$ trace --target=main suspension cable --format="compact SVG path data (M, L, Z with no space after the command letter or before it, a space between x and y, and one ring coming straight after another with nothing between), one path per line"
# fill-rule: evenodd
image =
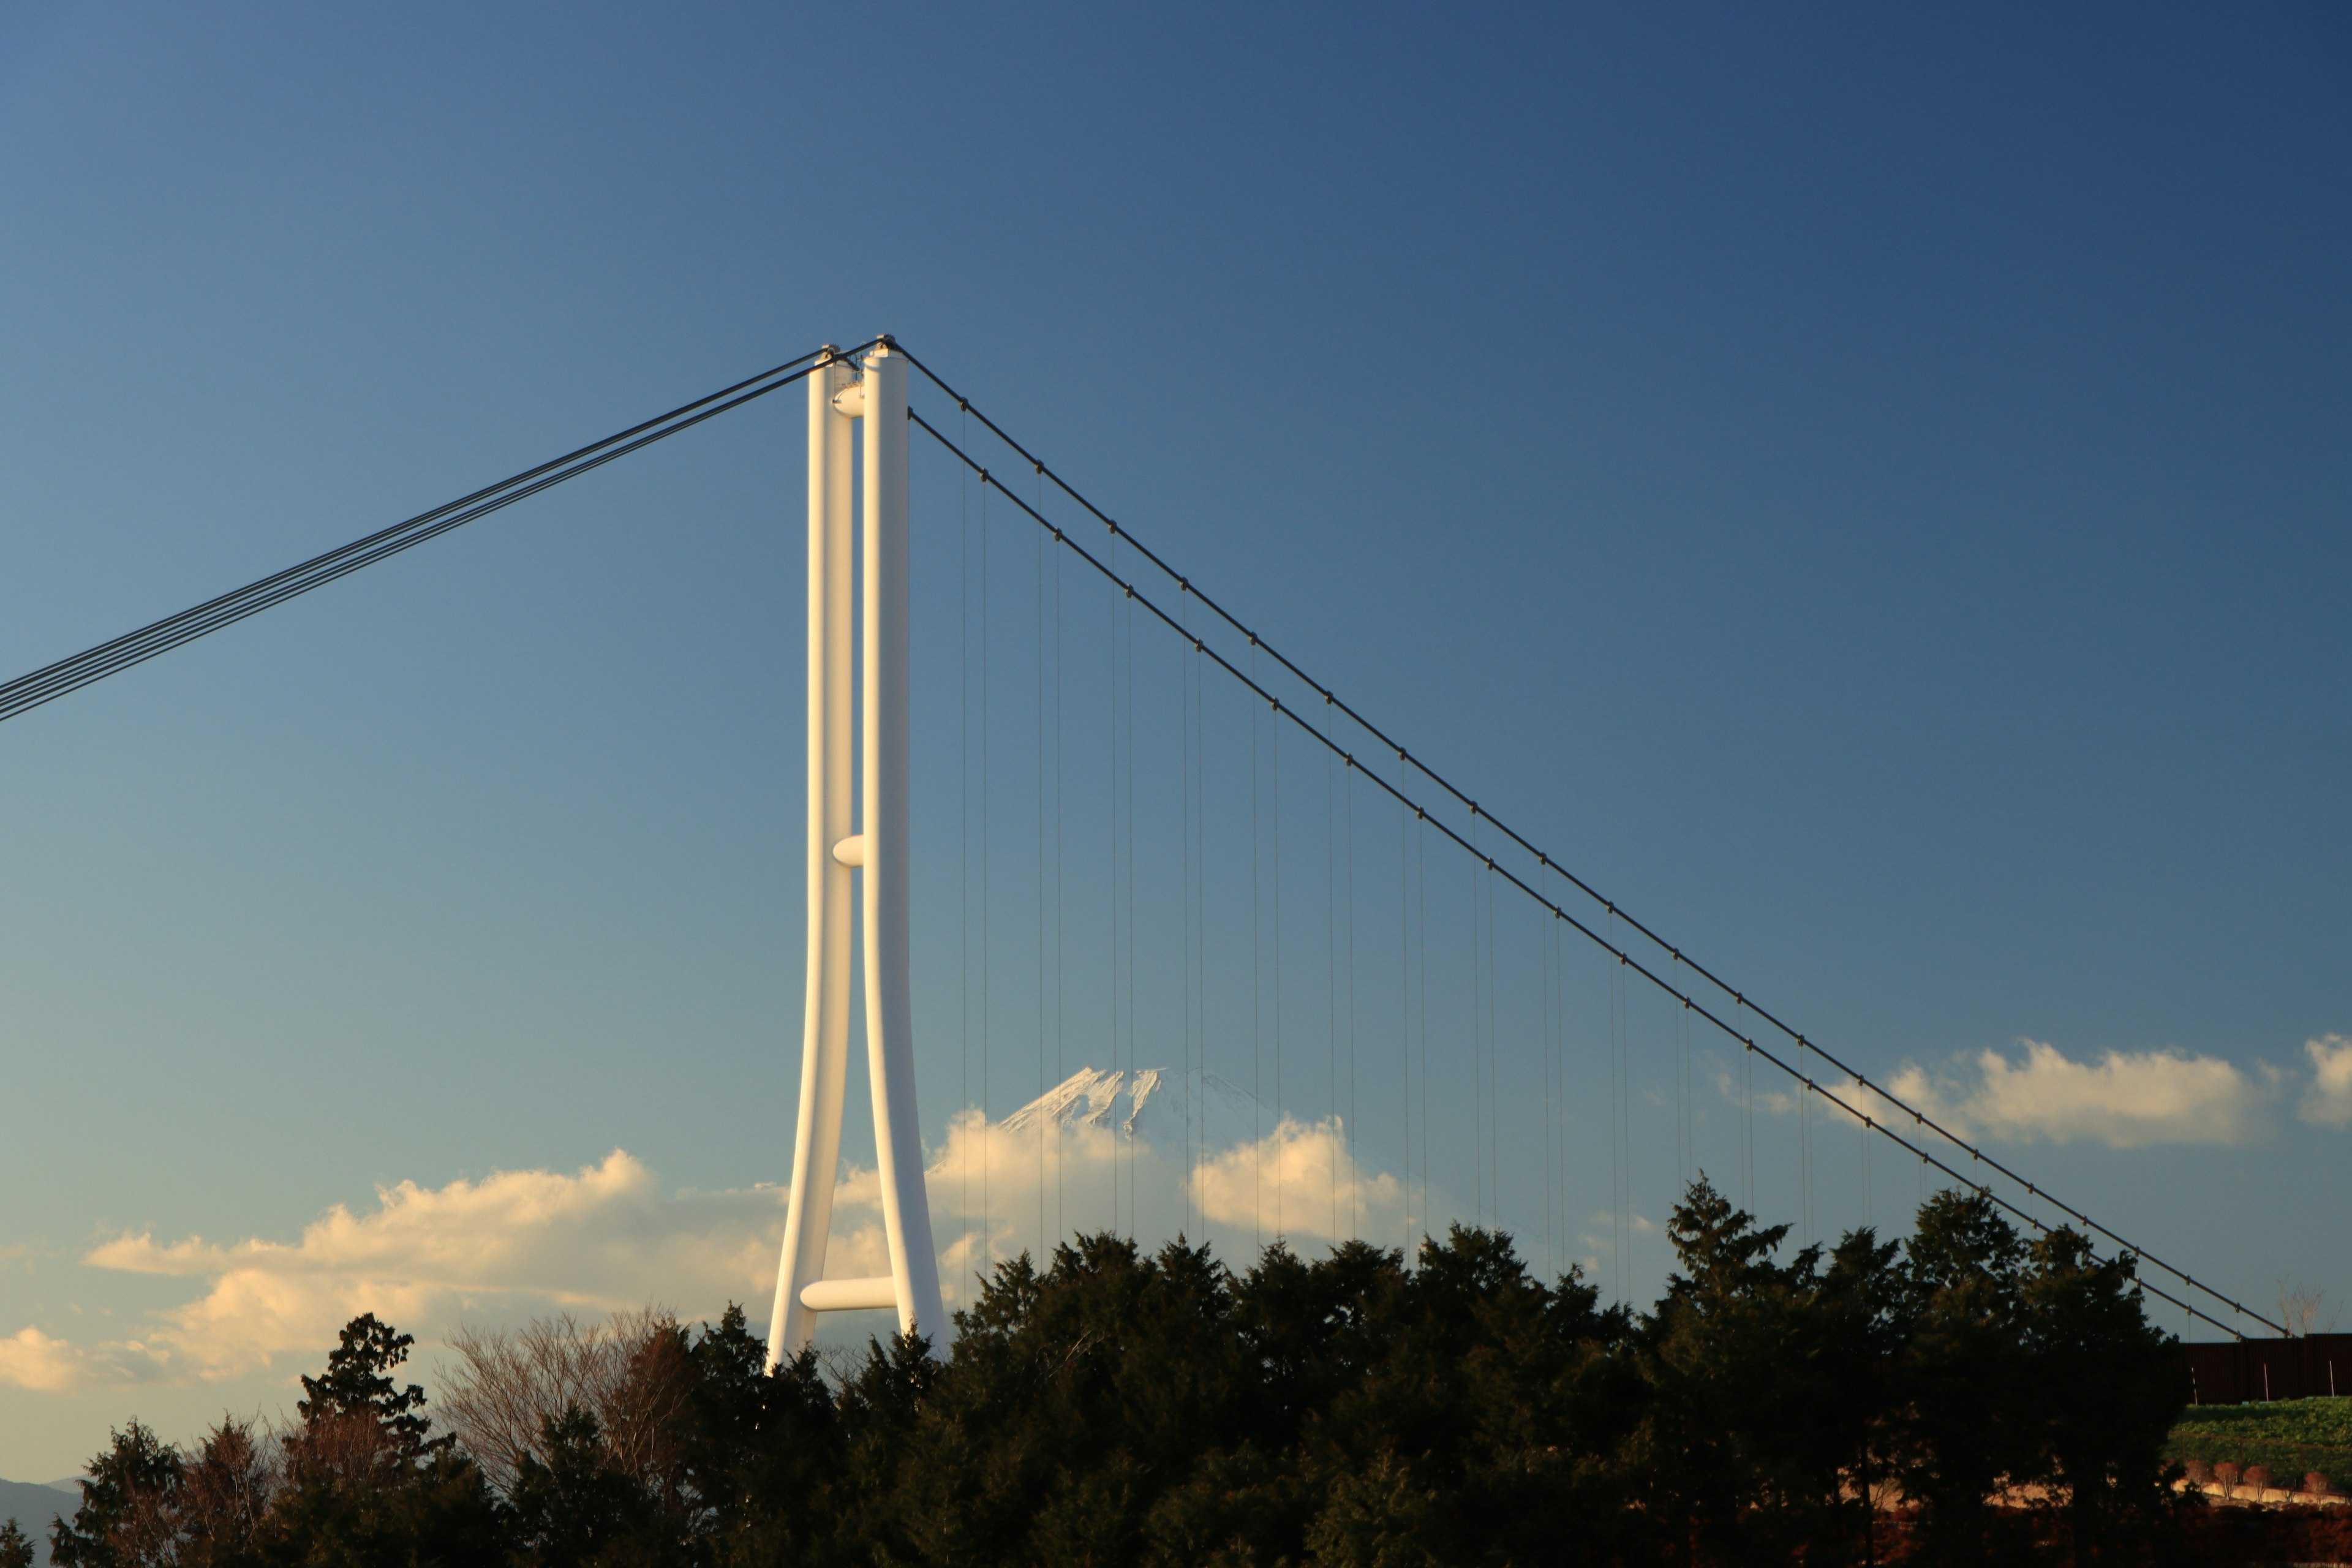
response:
M1864 1089L1903 1110L1920 1126L2073 1219L2216 1301L2284 1335L2284 1327L2140 1247L2034 1184L1939 1121L1876 1084L1682 952L1535 845L1398 742L1231 614L1025 448L910 353L908 362L1076 504L1101 522L1190 596L1194 598L1318 696L1469 812L1472 817L1490 824L1507 839L1632 929L1798 1047L1800 1056L1810 1050Z
M1218 650L1211 648L1150 597L1033 507L910 407L907 417L968 466L983 487L996 489L1036 523L1050 531L1056 542L1086 562L1131 602L1144 607L1168 629L1189 642L1196 655L1203 655L1269 707L1274 714L1285 717L1339 757L1348 769L1360 773L1428 826L1432 826L1492 874L1497 875L1614 957L1621 967L1628 969L1693 1012L1788 1078L1895 1142L1954 1181L2025 1223L2033 1231L2045 1233L2054 1228L1984 1183L1972 1181L1922 1146L1859 1109L1748 1036L1744 1036L1707 1005L1677 988L1673 983L1532 886L1517 872L1485 854L1451 825L1438 817L1380 773L1363 764L1328 733L1313 723ZM2024 1187L2027 1193L2075 1217L2107 1238L2133 1258L2151 1264L2191 1288L2244 1315L2273 1328L2279 1326L2212 1289L2056 1200L2042 1189L1980 1154L1935 1124L1930 1119L1879 1087L1871 1084L1775 1020L1789 1037L1847 1073L1857 1086L1900 1108L1918 1126L1931 1129ZM1115 542L1125 542L1177 582L1183 592L1210 604L1198 589L1171 571L1129 533L1055 478L1054 482L1109 528ZM2242 1338L2241 1331L2144 1279L2137 1281L2148 1292L2225 1332ZM1032 465L1054 479L1052 471L959 397L959 403ZM1355 716L1331 694L1301 674L1297 678L1324 698L1326 705ZM1549 858L1539 855L1538 861L1590 893L1590 889ZM1481 817L1517 842L1525 842L1482 812ZM1741 1005L1769 1017L1738 993L1731 993ZM951 396L953 390L926 369L925 374ZM1676 952L1682 963L1704 974L1697 964ZM1402 748L1381 739L1404 761L1407 756ZM1296 668L1268 649L1268 653L1296 675ZM1610 904L1610 912L1614 918L1631 920ZM1369 732L1381 736L1370 724L1356 720ZM1264 645L1252 634L1254 649ZM1239 626L1219 611L1229 624Z
M449 502L0 685L0 721L16 716L286 600L310 591L798 381L834 359L854 356L871 343L844 353L821 348Z

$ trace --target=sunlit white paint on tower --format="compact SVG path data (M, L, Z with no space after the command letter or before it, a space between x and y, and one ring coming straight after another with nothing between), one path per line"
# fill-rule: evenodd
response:
M808 949L802 1086L790 1197L768 1344L770 1365L808 1342L816 1311L894 1308L902 1331L920 1332L943 1354L947 1332L929 1223L914 1082L909 964L909 627L906 362L884 338L854 374L846 361L835 360L809 378L808 584ZM824 1269L837 1168L846 1061L853 881L864 876L865 1001L876 1142L890 1275L867 1279L824 1279ZM863 767L859 822L852 823L852 552L862 542L863 700L858 725ZM863 542L852 538L852 426L863 425Z

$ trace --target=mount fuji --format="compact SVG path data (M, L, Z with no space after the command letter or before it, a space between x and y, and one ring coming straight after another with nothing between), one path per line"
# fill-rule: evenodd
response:
M1055 1129L1104 1129L1118 1136L1169 1152L1197 1148L1215 1152L1256 1141L1275 1130L1278 1115L1247 1089L1218 1075L1199 1068L1176 1070L1154 1067L1130 1070L1083 1068L1001 1121L1000 1126L1010 1132Z

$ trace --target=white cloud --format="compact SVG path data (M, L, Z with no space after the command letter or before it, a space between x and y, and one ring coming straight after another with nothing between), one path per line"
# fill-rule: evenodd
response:
M1323 1241L1334 1241L1354 1234L1393 1235L1402 1224L1404 1202L1402 1185L1387 1173L1367 1177L1349 1152L1339 1117L1309 1124L1285 1116L1264 1140L1234 1147L1201 1166L1191 1181L1193 1202L1211 1222Z
M282 1355L315 1356L353 1314L371 1310L426 1339L467 1314L516 1307L611 1311L657 1300L714 1310L728 1299L752 1300L772 1281L783 1194L768 1185L723 1193L665 1192L644 1163L618 1150L578 1172L510 1171L429 1189L409 1181L379 1190L375 1207L358 1213L339 1204L291 1242L252 1239L219 1247L197 1237L161 1244L149 1235L127 1235L95 1247L83 1261L99 1268L202 1280L206 1288L194 1300L161 1311L142 1336L78 1346L29 1329L0 1343L0 1383L47 1390L126 1381L214 1382L267 1370Z
M2352 1038L2332 1034L2305 1041L2305 1050L2313 1066L2315 1079L2303 1097L2297 1111L2303 1120L2312 1124L2335 1128L2352 1126Z
M1659 1226L1653 1221L1636 1212L1627 1215L1627 1224L1630 1233L1635 1235L1658 1234ZM1597 1211L1590 1216L1587 1223L1599 1226L1611 1226L1614 1222L1614 1217L1609 1211Z
M710 1193L666 1190L645 1163L620 1150L575 1172L511 1171L430 1189L410 1181L379 1189L373 1208L333 1207L290 1242L254 1238L226 1245L128 1234L94 1247L82 1261L99 1268L202 1282L195 1299L156 1313L139 1336L79 1344L30 1327L0 1341L0 1384L51 1392L132 1382L210 1383L275 1370L285 1357L313 1363L352 1315L371 1310L428 1343L462 1321L559 1310L603 1314L661 1302L693 1319L739 1300L764 1325L787 1194L773 1184ZM1148 1240L1184 1232L1239 1258L1278 1234L1313 1244L1359 1233L1393 1245L1403 1238L1403 1189L1394 1177L1358 1167L1337 1118L1311 1124L1280 1117L1270 1133L1184 1157L1104 1123L1006 1125L970 1110L951 1119L945 1142L929 1154L927 1180L943 1284L951 1308L968 1303L989 1264L1072 1232L1116 1229ZM825 1273L835 1278L887 1273L877 1173L852 1165L841 1174Z
M943 1289L950 1309L969 1303L991 1264L1025 1251L1037 1256L1042 1239L1110 1229L1149 1241L1183 1234L1231 1258L1245 1258L1276 1236L1309 1246L1360 1236L1394 1246L1403 1238L1403 1186L1392 1174L1366 1172L1355 1162L1338 1118L1306 1124L1285 1115L1263 1138L1245 1138L1193 1154L1118 1132L1116 1121L1024 1121L1020 1112L996 1122L969 1110L951 1120L945 1142L932 1152L926 1175ZM836 1277L887 1272L877 1179L872 1170L853 1169L839 1191L826 1273Z
M2018 1061L1989 1049L1975 1056L1973 1084L1908 1066L1888 1081L1889 1091L1960 1132L2009 1142L2095 1141L2117 1149L2171 1144L2230 1145L2245 1142L2255 1133L2270 1089L2223 1059L2170 1050L2137 1053L2107 1051L2096 1061L2074 1061L2052 1045L2027 1039Z
M41 1392L63 1392L85 1380L85 1359L69 1344L44 1334L37 1328L27 1327L11 1338L0 1339L0 1384Z

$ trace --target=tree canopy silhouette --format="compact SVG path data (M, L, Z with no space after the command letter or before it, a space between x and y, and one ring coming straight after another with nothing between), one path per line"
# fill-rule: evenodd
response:
M1701 1177L1672 1214L1675 1270L1650 1311L1605 1305L1580 1271L1539 1279L1502 1233L1459 1226L1404 1255L1356 1241L1308 1260L1277 1241L1242 1273L1181 1239L1153 1251L1104 1234L1003 1263L988 1277L942 1361L918 1340L879 1340L830 1373L806 1351L771 1372L740 1307L695 1330L650 1313L626 1319L626 1341L559 1319L519 1335L462 1335L448 1432L434 1436L423 1387L394 1381L413 1341L369 1314L351 1322L276 1446L227 1424L184 1453L134 1421L93 1464L79 1512L52 1537L66 1568L158 1564L493 1563L534 1568L752 1564L1184 1565L1697 1564L2151 1561L2179 1536L2160 1448L2184 1393L2168 1339L2147 1324L2128 1259L2100 1259L2070 1231L2025 1241L1980 1194L1939 1194L1900 1243L1860 1229L1828 1246L1790 1247L1787 1226L1761 1226Z

